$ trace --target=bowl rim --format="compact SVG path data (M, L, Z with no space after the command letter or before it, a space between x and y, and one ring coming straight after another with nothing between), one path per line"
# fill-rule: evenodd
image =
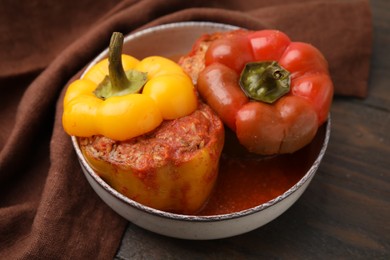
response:
M112 196L129 206L135 209L163 218L180 221L205 222L211 222L228 220L250 215L254 214L274 206L296 192L308 181L314 176L318 168L327 149L330 137L331 123L331 116L329 112L326 124L325 136L324 138L321 149L312 165L301 179L286 191L278 196L266 202L251 208L231 213L214 215L192 215L173 213L160 210L146 206L127 197L114 189L99 176L91 167L87 162L80 149L77 137L71 136L72 143L80 163L96 183ZM173 23L150 27L125 36L125 43L130 40L155 31L170 28L184 27L201 26L209 26L224 29L237 29L237 26L227 24L210 22L179 22ZM108 47L98 55L86 68L81 77L82 78L87 70L107 55L108 51Z
M141 37L148 34L156 32L156 31L177 28L186 27L190 28L195 26L198 27L203 27L227 30L246 29L241 27L233 25L221 23L214 22L200 21L187 21L185 22L176 22L159 25L154 26L143 29L137 30L128 34L124 36L124 44L129 41L135 38ZM89 70L93 65L104 58L108 55L108 46L103 51L98 54L88 65L84 70L81 76L81 78L84 76L85 72Z

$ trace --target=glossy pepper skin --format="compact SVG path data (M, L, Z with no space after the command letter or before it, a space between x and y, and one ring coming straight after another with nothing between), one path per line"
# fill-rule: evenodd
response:
M224 142L224 131L223 124L211 109L203 104L191 115L174 120L166 121L154 131L145 136L141 136L139 140L134 144L132 140L121 142L114 142L103 139L83 138L79 139L80 146L85 158L94 170L113 188L127 197L147 206L164 211L185 214L193 214L199 211L207 201L212 191L218 176L219 160ZM192 139L199 139L205 140L197 147L185 148L182 143ZM97 156L94 148L100 144L105 149L97 149L104 151ZM161 149L165 147L164 152L147 152L156 149Z
M92 165L94 170L113 188L125 196L146 206L165 211L182 214L193 214L199 211L203 206L209 197L214 187L218 174L218 164L220 151L216 151L218 157L211 153L210 148L204 148L190 160L179 165L169 164L163 166L153 172L153 177L142 178L135 170L123 168L119 168L114 165L105 163L85 153L88 163Z
M148 57L140 61L128 55L118 55L119 51L109 52L109 59L103 60L84 73L82 79L74 81L69 87L64 98L63 126L68 134L77 136L78 143L84 158L95 172L113 188L125 196L147 206L162 210L186 214L195 213L203 206L211 193L218 175L219 160L224 142L224 125L210 108L198 100L191 80L177 64L165 58L156 56ZM129 88L120 89L111 93L115 86L109 85L119 81L124 75L133 77ZM110 84L106 82L109 74ZM138 84L141 79L142 84Z
M96 96L96 90L109 74L109 63L108 59L103 60L88 70L82 78L71 83L66 92L64 99L63 127L68 134L81 137L86 137L94 135L102 135L115 140L126 140L146 133L158 127L163 120L173 119L188 115L197 108L197 98L193 84L181 67L171 60L157 56L148 57L140 61L131 56L122 54L120 63L124 71L135 71L137 77L145 77L144 82L140 83L140 90L132 91L128 93L115 95L104 98ZM136 83L141 79L135 78Z
M329 74L327 62L319 50L309 44L301 42L292 42L286 34L276 30L249 31L239 30L221 36L209 45L204 57L205 68L200 72L197 81L197 87L200 94L217 113L228 127L235 131L239 141L251 152L267 155L295 152L309 143L314 137L319 126L324 123L327 119L333 95L333 84ZM272 91L281 96L274 97ZM247 86L254 81L253 86ZM284 83L279 82L284 79Z

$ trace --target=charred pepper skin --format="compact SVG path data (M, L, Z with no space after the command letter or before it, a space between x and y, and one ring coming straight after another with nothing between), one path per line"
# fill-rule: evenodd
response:
M202 46L204 54L204 68L200 72L197 78L197 88L201 96L217 113L228 127L235 131L239 140L250 152L265 155L292 153L304 147L313 139L319 127L327 120L333 96L333 85L328 68L328 63L320 51L310 44L299 42L293 42L285 33L275 30L250 31L239 30L218 35L208 44L207 50ZM201 44L197 42L189 55L193 55Z

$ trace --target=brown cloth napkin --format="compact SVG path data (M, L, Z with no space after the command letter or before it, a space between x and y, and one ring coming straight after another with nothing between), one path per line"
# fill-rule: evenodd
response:
M0 175L0 259L108 259L114 257L127 222L115 213L98 198L86 181L79 166L69 138L61 127L62 97L67 82L81 71L90 60L106 47L112 31L120 31L126 34L143 28L165 23L183 21L209 21L227 23L252 29L273 28L286 32L293 40L310 42L319 48L328 59L337 94L361 97L366 96L371 48L371 16L368 1L362 0L337 1L327 0L310 1L302 0L275 1L261 0L190 1L172 0L112 0L92 1L88 0L66 1L34 0L21 2L10 0L0 0Z

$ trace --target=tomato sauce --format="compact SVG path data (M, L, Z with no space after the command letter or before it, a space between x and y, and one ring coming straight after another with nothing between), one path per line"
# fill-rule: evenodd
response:
M317 157L322 146L325 134L325 128L323 125L319 130L314 140L307 146L295 153L270 157L262 157L247 153L238 143L232 134L227 131L225 145L222 157L221 156L219 175L214 191L206 205L197 215L212 215L232 213L251 208L269 201L284 193L299 181L306 173L310 168Z

